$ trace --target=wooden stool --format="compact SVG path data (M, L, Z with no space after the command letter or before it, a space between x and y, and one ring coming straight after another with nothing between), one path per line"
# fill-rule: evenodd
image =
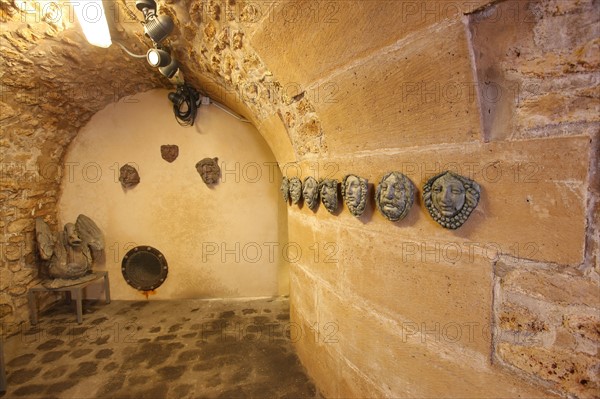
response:
M36 325L38 321L37 312L37 305L35 295L36 292L68 292L70 296L75 298L76 302L77 320L78 324L82 324L82 305L83 289L89 285L98 281L99 279L104 278L105 297L107 305L110 301L110 293L108 271L97 271L99 272L94 272L95 278L78 284L57 288L46 288L41 283L29 289L28 294L28 298L31 316L31 324Z

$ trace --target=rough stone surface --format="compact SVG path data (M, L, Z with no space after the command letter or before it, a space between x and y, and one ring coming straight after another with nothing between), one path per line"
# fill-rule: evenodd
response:
M0 82L2 86L0 132L0 149L3 155L0 163L1 233L2 257L0 267L16 272L24 267L29 273L20 275L15 273L0 281L1 292L10 286L13 297L6 302L2 298L0 305L14 309L1 320L10 326L27 318L26 300L22 300L26 288L38 282L35 271L40 263L33 250L34 217L42 217L56 230L56 203L60 181L69 170L60 165L67 146L84 124L98 111L111 102L126 101L128 95L167 84L164 80L144 62L129 57L116 45L103 49L88 45L76 23L56 17L62 12L52 13L56 2L45 8L41 2L25 1L18 8L15 2L1 2L0 17L3 25L0 34L0 45L2 52L0 59ZM140 38L139 25L130 23L121 3L114 3L121 13L111 34L135 52L142 52L147 42Z
M495 266L495 315L497 328L493 332L496 359L502 364L519 369L520 373L524 373L557 389L579 397L593 397L600 387L598 372L600 365L597 357L600 353L600 285L580 272L553 265L525 262L513 259L501 259Z
M495 140L558 135L577 135L590 128L594 130L600 120L600 98L596 89L600 64L600 51L598 37L600 33L600 17L597 12L597 4L592 0L569 2L543 1L519 1L509 0L497 4L482 12L472 14L469 26L472 33L479 85L484 133L489 140Z
M172 16L177 27L170 39L177 51L176 56L184 66L184 73L215 100L224 103L246 115L259 125L262 121L275 115L281 119L297 157L310 157L327 154L328 148L319 118L314 107L313 100L303 94L287 90L277 79L261 59L247 38L246 30L255 26L265 15L264 7L273 7L260 2L238 1L220 1L214 0L200 3L189 1L165 4L161 11ZM268 132L265 137L268 141Z

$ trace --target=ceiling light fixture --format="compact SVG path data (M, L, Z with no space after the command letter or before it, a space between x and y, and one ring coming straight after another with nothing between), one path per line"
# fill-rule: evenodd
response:
M106 16L102 2L102 0L88 0L83 2L74 2L73 5L75 13L80 24L87 41L91 44L99 47L108 48L112 43Z
M152 48L148 50L146 57L149 64L154 67L165 67L171 63L171 56L167 51L160 49Z
M162 74L169 79L173 78L179 69L179 64L175 59L171 59L171 61L168 65L164 66L158 68L160 73Z
M160 44L172 31L174 27L173 21L168 15L162 15L158 16L156 13L157 5L154 0L136 0L136 6L144 15L145 20L144 27L145 34L156 44Z

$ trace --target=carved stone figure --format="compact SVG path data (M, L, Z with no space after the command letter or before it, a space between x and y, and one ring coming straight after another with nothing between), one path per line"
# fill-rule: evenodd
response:
M319 184L319 189L321 200L324 206L329 212L333 214L337 211L338 207L338 191L337 187L338 185L338 181L334 179L323 179Z
M196 168L201 177L205 184L210 185L217 183L220 177L221 172L218 163L218 158L205 158L200 161L196 164Z
M475 182L467 178L448 171L446 171L433 177L427 181L423 188L423 200L425 205L433 219L445 228L452 229L456 229L464 224L467 219L478 203L480 196L480 186Z
M389 221L398 221L404 218L408 213L414 201L414 187L411 181L403 174L399 172L389 172L383 176L376 189L375 199L377 208Z
M342 183L342 193L344 200L352 215L356 217L360 217L364 211L366 207L368 188L368 180L353 174L351 174L344 177Z
M161 155L163 159L170 163L177 159L177 158L179 154L179 147L176 145L161 145Z
M289 187L290 195L293 204L297 204L299 201L301 197L302 191L302 184L299 178L298 177L294 177L290 179L289 180Z
M282 180L280 188L280 192L281 191L285 202L287 203L289 199L290 195L289 194L289 181L287 177L283 177Z
M127 164L120 167L120 173L119 180L124 188L130 188L136 186L140 181L140 177L138 171L132 166Z
M319 192L319 185L317 181L314 177L310 176L304 179L303 185L303 189L302 193L305 201L309 208L313 211L318 206Z
M39 254L42 259L49 261L47 271L50 277L57 279L76 280L70 283L66 282L61 285L70 285L80 283L80 279L91 271L93 261L92 250L100 251L104 249L104 238L102 232L92 219L80 213L75 224L71 223L65 224L63 231L54 234L42 218L36 218L36 237Z

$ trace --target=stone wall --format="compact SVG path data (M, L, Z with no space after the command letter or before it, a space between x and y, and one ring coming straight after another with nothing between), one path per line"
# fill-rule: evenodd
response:
M490 141L521 140L562 136L584 136L587 148L571 155L588 170L575 198L569 200L564 193L573 189L574 170L570 168L564 179L554 174L553 181L563 186L559 201L580 207L584 213L576 219L584 221L586 236L575 240L572 233L568 237L583 252L568 263L554 255L543 262L532 261L539 258L515 254L502 256L494 263L494 360L547 386L580 397L590 397L600 389L598 353L600 348L600 298L598 260L599 219L598 204L598 147L598 123L600 119L600 107L598 85L600 62L600 20L597 3L587 1L577 2L546 1L540 2L502 3L471 16L470 22L482 100L482 116L485 138ZM516 24L499 17L516 13L523 18ZM498 90L509 95L490 101L491 95ZM556 223L553 230L565 229L564 225ZM557 243L557 248L564 252L564 243ZM544 229L545 235L557 233Z
M537 397L555 394L592 397L597 390L599 249L598 104L598 3L594 0L491 1L273 1L208 0L161 3L163 12L171 14L177 25L171 43L190 81L214 98L252 120L271 148L285 176L341 177L350 171L368 178L373 185L387 171L398 170L408 175L419 189L429 177L448 168L478 181L483 188L480 203L465 225L456 231L445 230L431 220L419 198L405 220L393 224L382 217L371 202L362 218L353 218L345 207L335 217L322 208L289 207L288 217L289 240L302 250L291 266L291 319L299 328L293 336L300 358L326 397ZM147 82L148 70L139 63L140 73L125 74L90 61L107 56L126 61L117 50L91 50L73 30L42 23L24 26L10 1L0 0L0 8L9 25L2 38L2 86L19 88L16 96L2 97L2 144L25 167L2 175L10 190L2 192L4 242L31 243L32 220L28 214L42 212L55 224L56 172L41 180L47 160L61 160L62 151L84 122L114 96L108 83L101 84L98 107L60 99L28 106L29 76L48 76L40 81L45 93L72 81L88 83L103 75L107 82L144 82L139 90L162 82ZM18 291L11 295L7 281L34 261L29 243L23 257L8 245L2 269L2 307L6 320L25 320L24 297ZM60 81L76 68L55 70L36 65L54 60L35 56L37 49L54 52L65 65L89 66L95 73ZM33 198L33 206L22 209L8 202ZM80 58L63 49L74 44L88 56ZM26 34L37 26L44 27L30 45ZM21 176L32 171L37 180L28 184Z
M251 36L251 43L284 87L295 87L297 93L321 93L311 97L328 145L326 156L314 159L299 154L302 176L342 178L346 173L358 173L375 185L384 173L396 169L406 174L419 189L434 174L449 168L482 184L481 203L464 226L456 231L445 230L431 220L419 198L405 220L391 224L371 205L360 219L352 217L345 206L338 216L293 205L289 213L289 236L306 251L292 266L291 288L292 318L299 326L297 348L304 364L327 397L459 397L567 395L592 397L597 387L598 271L597 248L598 152L598 95L597 4L591 2L499 2L495 5L447 2L347 2L339 3L282 2L277 5ZM298 173L295 168L282 166L288 177Z
M109 50L89 46L76 26L62 15L67 15L68 9L54 6L61 3L27 1L16 3L6 0L0 2L0 52L0 81L1 85L0 114L0 147L2 154L0 165L0 227L1 231L0 296L0 318L4 327L11 331L28 318L26 289L38 282L38 261L34 249L34 217L43 217L53 229L57 229L56 205L63 168L62 161L66 147L89 118L109 103L120 100L129 95L169 83L160 79L158 74L150 69L144 60L131 59L114 44ZM142 48L139 38L129 32L130 24L113 33L113 37L120 37L134 52Z

